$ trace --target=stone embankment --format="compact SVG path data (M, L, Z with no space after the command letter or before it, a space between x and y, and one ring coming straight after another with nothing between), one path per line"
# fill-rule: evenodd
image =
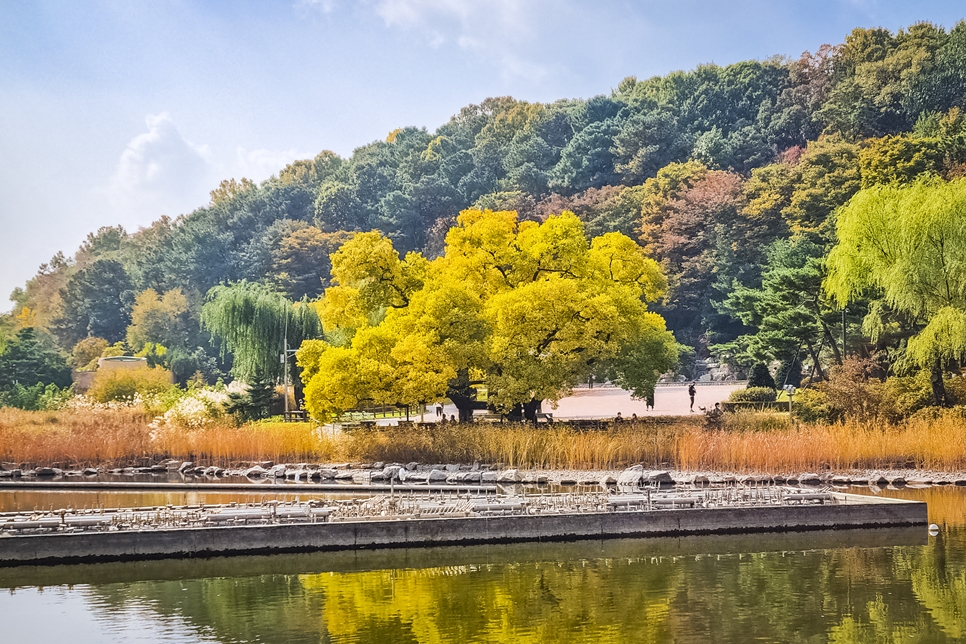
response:
M657 485L684 484L699 486L729 484L752 485L827 485L835 486L864 485L884 487L939 485L966 485L966 472L955 473L920 470L882 470L764 473L747 474L669 470L648 470L641 466L620 470L529 470L507 467L502 464L475 464L365 463L329 463L325 464L293 463L276 464L269 461L239 464L229 468L172 460L142 466L117 468L92 467L68 469L51 466L36 466L26 463L0 463L0 479L17 479L27 481L97 481L152 480L193 483L264 481L282 481L300 483L443 485L466 486L521 483L538 485L589 486L618 484L632 472L641 472L646 482Z

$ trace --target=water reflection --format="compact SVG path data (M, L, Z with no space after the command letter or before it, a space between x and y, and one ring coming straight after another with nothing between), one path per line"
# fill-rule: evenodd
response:
M136 641L128 628L137 615L147 616L156 641L285 642L753 642L954 642L966 639L966 491L959 487L881 492L930 502L931 520L944 526L938 537L927 539L923 530L830 532L809 534L640 540L259 557L197 561L0 570L0 608L7 634L22 635L31 617L54 627L60 618L50 605L71 607L63 619L85 619L116 641ZM46 613L32 616L24 613L25 597ZM77 632L71 641L99 641Z
M280 492L269 490L257 490L238 492L227 492L195 490L181 491L119 491L73 490L19 490L5 489L0 491L0 512L17 512L37 509L46 510L56 510L64 508L85 509L149 507L172 505L183 505L243 503L259 503L271 500L292 501L298 499L305 501L312 499L338 499L359 497L359 493ZM370 496L370 492L363 495Z

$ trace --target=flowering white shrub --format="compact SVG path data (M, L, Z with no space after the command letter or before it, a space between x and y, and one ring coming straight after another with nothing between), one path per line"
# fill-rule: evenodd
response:
M205 388L187 392L177 403L164 413L161 418L164 424L175 424L191 428L200 427L224 415L224 407L229 399L227 390L221 390Z
M145 399L139 394L135 394L131 399L116 400L105 402L99 402L82 394L78 394L67 401L63 408L67 410L74 411L109 410L119 410L142 409L145 407Z

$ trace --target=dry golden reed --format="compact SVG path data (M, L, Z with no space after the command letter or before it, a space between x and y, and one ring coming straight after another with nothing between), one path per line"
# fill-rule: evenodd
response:
M442 463L479 461L523 468L572 469L612 469L640 463L653 467L744 472L796 473L812 470L840 470L909 467L947 471L966 470L966 422L954 416L914 419L895 426L858 422L791 426L786 417L773 414L730 415L721 429L708 429L698 419L685 418L663 424L626 422L601 431L578 431L565 426L487 425L444 425L428 429L401 427L333 434L309 424L257 423L236 427L229 424L214 424L198 429L177 428L153 429L145 415L131 410L90 410L50 413L1 409L0 414L0 460L19 463L82 465L126 464L148 459L172 458L223 465L245 461L304 462L366 461Z

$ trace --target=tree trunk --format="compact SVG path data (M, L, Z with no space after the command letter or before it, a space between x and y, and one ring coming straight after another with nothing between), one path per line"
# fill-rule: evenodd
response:
M451 389L446 395L458 409L458 420L462 423L473 422L473 411L476 409L485 409L485 405L476 401L469 397L456 392Z
M819 319L820 323L826 340L829 342L836 364L841 365L843 361L842 356L836 343L834 337L825 322L820 317Z
M541 412L542 406L542 400L533 399L524 405L524 418L528 421L532 422L536 425L537 419L536 414Z
M826 380L826 378L812 344L808 344L809 353L813 361L814 370L822 381Z
M948 406L947 396L944 385L943 378L943 370L941 360L937 359L934 364L931 371L930 378L932 388L935 401L937 406L944 407Z

